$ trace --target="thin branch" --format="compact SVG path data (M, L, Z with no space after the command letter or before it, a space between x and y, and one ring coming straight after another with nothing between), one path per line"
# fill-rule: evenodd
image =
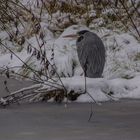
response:
M135 4L133 0L131 0L132 5L140 18L140 11L139 13L138 8L135 7Z
M128 16L128 17L130 20L132 24L138 35L140 38L140 34L138 29L137 28L137 27L134 22L130 14L129 13L128 8L127 8L122 0L119 0L126 12Z

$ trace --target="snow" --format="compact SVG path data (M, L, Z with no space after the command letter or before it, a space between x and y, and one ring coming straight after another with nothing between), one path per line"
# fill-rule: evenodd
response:
M137 53L140 53L140 45L138 41L136 41L134 37L127 33L118 34L111 32L112 35L105 36L106 32L110 33L108 30L104 30L98 34L105 41L105 45L107 52L107 60L104 72L104 78L94 79L90 78L86 78L87 80L87 92L91 94L92 97L97 101L106 101L110 99L107 95L111 93L113 97L118 99L121 98L140 98L140 90L139 86L140 82L140 73L135 69L138 69L140 65L140 61L134 62L133 59ZM82 75L83 71L79 63L76 50L75 40L67 39L62 37L66 35L75 33L80 30L85 29L90 30L86 27L81 25L73 25L66 29L57 39L53 38L51 33L49 37L50 41L46 41L47 46L49 44L50 49L47 50L48 55L51 57L51 49L54 49L54 63L57 69L58 74L62 77L65 75L68 78L61 78L61 79L65 86L68 91L73 90L76 92L85 92L85 79ZM23 64L14 54L12 60L10 57L11 54L8 53L3 55L1 53L0 62L0 67L9 67L22 66ZM92 101L91 97L87 94L83 94L78 98L77 102L87 102ZM30 54L28 54L26 50L16 54L25 62L30 58ZM35 36L27 41L38 49L37 44ZM31 60L36 64L36 68L39 67L39 63L34 59ZM137 67L133 67L134 63L137 63ZM116 42L114 46L114 37ZM75 68L73 68L74 62L75 64Z
M16 54L22 61L19 60L16 56L12 55L12 60L11 57L11 53L5 54L0 57L0 68L5 68L10 67L8 68L12 67L14 68L15 67L14 71L15 70L17 71L23 66L23 62L27 62L30 57L29 53L28 55L26 51L22 51L22 52Z
M76 101L77 102L93 102L93 98L96 101L107 101L111 99L112 100L118 100L123 98L140 99L140 86L139 88L140 82L140 75L135 76L137 77L130 79L126 79L128 80L121 78L112 79L98 78L86 78L86 94L85 91L85 77L83 76L76 76L68 78L61 78L63 85L67 90L68 94L70 91L74 91L74 93L81 93L81 94ZM37 90L40 91L44 91L49 89L48 82L44 85L44 86ZM58 80L57 84L61 85L61 82L59 81ZM55 83L51 85L55 85L56 87ZM60 88L63 88L58 86L58 85L56 85ZM90 97L89 95L90 93ZM92 99L91 97L92 95ZM43 93L44 95L44 92Z
M120 98L140 98L140 87L139 89L140 79L139 73L137 70L140 65L140 61L133 61L133 59L137 53L140 53L140 45L138 41L136 41L134 37L127 33L118 34L111 32L112 35L105 36L111 31L106 30L102 30L102 34L100 31L98 34L104 40L107 53L107 60L104 72L104 79L93 79L87 78L87 91L92 95L95 100L100 101L106 101L110 99L105 95L111 93L113 97ZM51 33L47 39L51 39L45 43L51 47L47 51L49 58L51 57L51 49L54 49L54 63L57 69L58 74L62 77L65 75L67 77L73 77L71 78L62 78L63 83L68 91L73 90L76 92L80 91L84 92L85 83L84 82L84 77L78 75L82 75L83 71L79 63L76 50L75 40L66 39L62 37L69 34L73 34L80 30L85 29L89 30L88 28L82 25L73 25L68 28L61 34L59 38L55 39ZM22 66L23 64L14 54L12 60L10 57L11 54L8 53L3 55L1 53L0 63L0 67L9 67ZM16 53L22 61L27 62L30 56L25 49L21 53ZM83 94L78 98L77 102L86 102L92 100L87 94ZM38 49L38 42L37 42L35 37L33 37L27 41ZM36 66L39 70L39 63L34 59L32 59ZM137 67L134 67L134 63L137 63ZM116 43L114 46L114 38ZM74 63L75 63L75 67L73 68Z
M40 21L41 30L45 36L44 39L44 46L42 49L46 50L47 57L50 62L55 65L57 72L65 86L68 91L73 90L76 92L84 92L85 88L85 79L83 76L83 71L80 65L77 54L76 47L76 40L63 38L63 36L70 34L74 34L78 31L83 30L89 30L95 32L102 40L105 46L106 50L106 62L103 74L103 78L95 79L87 78L87 90L92 96L95 100L100 101L106 101L110 99L107 95L111 93L114 98L140 98L140 44L133 35L128 32L124 32L119 30L109 29L105 27L98 27L104 25L104 18L95 18L93 23L89 24L89 28L81 24L77 25L73 25L65 29L60 35L56 37L50 29L55 28L55 23L59 23L58 18L60 22L66 23L69 13L61 13L58 11L52 14L52 17L46 13L43 15L41 23ZM17 51L17 45L9 41L9 37L6 32L0 30L0 41L12 49L21 60L20 60L15 56L13 55L11 60L11 54L1 47L0 50L0 68L9 68L13 67L16 72L21 72L21 68L23 65L22 61L27 62L33 68L39 71L42 67L39 59L38 61L35 57L31 57L31 54L27 53L26 49L28 45L26 44L31 44L34 48L39 49L38 43L42 45L42 41L39 37L39 35L33 36L26 38L26 43L23 45L24 49L20 52ZM88 102L93 100L87 94L83 94L78 98L77 102ZM37 5L37 1L30 0L30 1L23 0L23 4L27 5L33 9L37 9L32 5ZM103 13L104 15L108 14L112 14L112 9L106 9ZM92 10L89 14L90 17L96 17L96 11ZM52 53L54 53L54 58L51 62ZM51 17L53 20L49 21Z

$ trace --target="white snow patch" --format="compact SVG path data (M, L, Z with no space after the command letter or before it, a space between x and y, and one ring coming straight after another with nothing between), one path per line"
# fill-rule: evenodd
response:
M126 80L128 79L119 78L113 79L97 78L86 78L86 90L87 92L85 94L85 77L81 76L76 76L69 78L61 78L61 80L66 89L67 89L68 93L71 91L74 91L74 93L81 93L81 94L76 101L77 102L92 102L93 100L93 99L97 101L107 101L111 99L117 100L123 98L129 98L140 99L140 86L139 88L140 82L140 75L138 75L134 78L130 79ZM48 89L48 86L44 85L40 90L40 91L43 90ZM57 84L61 84L60 80ZM92 98L90 97L91 96L92 96ZM90 94L90 96L89 95Z

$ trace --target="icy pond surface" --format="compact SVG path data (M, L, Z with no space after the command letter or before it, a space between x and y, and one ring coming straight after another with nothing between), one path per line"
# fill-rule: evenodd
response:
M47 139L52 140L112 140L139 140L140 136L140 111L139 113L140 107L140 100L134 100L123 99L113 102L107 101L109 102L103 102L101 106L95 105L94 103L93 107L94 115L89 123L88 120L90 113L90 103L69 103L66 109L63 104L49 103L44 102L40 103L25 104L17 105L11 105L4 109L0 108L0 139L5 140L47 140ZM13 89L17 89L28 85L32 83L28 82L18 82L20 81L10 79L9 83L9 88ZM1 77L0 84L1 92L0 90L0 95L5 95L5 92L3 84L4 77Z

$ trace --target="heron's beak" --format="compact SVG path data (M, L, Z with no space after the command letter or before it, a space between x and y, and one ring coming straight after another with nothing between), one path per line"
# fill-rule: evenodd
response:
M77 34L69 34L71 35L66 35L62 37L64 38L72 38L76 39L80 36Z

